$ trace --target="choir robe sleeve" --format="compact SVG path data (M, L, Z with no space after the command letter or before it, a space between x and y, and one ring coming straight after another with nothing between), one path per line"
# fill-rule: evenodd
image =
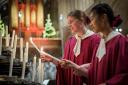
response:
M91 48L90 53L91 51L90 56L92 56L92 59L91 60L92 62L92 60L95 56L100 42L100 37L98 35L94 37L96 38L92 40L94 41L90 41L93 42L90 44L92 44L90 48ZM81 76L82 81L87 84L88 84L88 77ZM91 62L90 63L91 66Z
M118 51L114 53L119 54L115 57L118 57L117 62L115 60L116 64L116 66L115 64L116 68L115 75L110 79L105 82L107 85L128 85L128 43L125 38L121 38L118 44L119 46L120 47L116 46L118 47L114 49L118 49Z
M65 73L66 69L61 68L61 66L59 65L55 68L57 69L56 80L56 85L67 85L67 82L64 81L67 80L68 76L71 76L67 74L66 76ZM62 58L64 59L68 57L70 49L70 45L71 39L70 37L68 41L67 39L64 50L64 54ZM69 85L69 84L68 83L68 85Z

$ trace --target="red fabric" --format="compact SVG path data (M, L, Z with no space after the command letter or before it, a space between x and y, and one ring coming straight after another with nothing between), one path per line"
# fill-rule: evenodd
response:
M106 83L108 85L128 85L128 44L125 37L121 35L119 35L113 38L109 41L106 44L106 55L102 58L103 59L99 62L97 57L93 57L91 66L89 72L89 85L97 85L102 83Z
M72 61L79 65L85 64L86 63L90 63L93 55L93 52L96 50L95 47L98 46L100 39L98 35L95 34L91 36L82 40L81 45L81 52L79 56L75 57L73 50L74 46L75 46L76 40L74 37L71 37L67 42L65 46L63 59L67 59ZM59 66L57 68L57 74L56 79L57 85L82 85L83 83L83 82L81 78L82 77L79 77L73 74L73 70L71 69L64 69Z

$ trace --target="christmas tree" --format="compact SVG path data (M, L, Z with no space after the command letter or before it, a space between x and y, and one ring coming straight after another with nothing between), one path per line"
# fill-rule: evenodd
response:
M1 15L0 18L0 35L4 36L5 34L4 24L1 19Z
M52 38L56 36L56 32L54 26L53 28L52 23L50 18L50 14L48 14L48 16L46 20L45 29L44 33L43 34L43 38Z

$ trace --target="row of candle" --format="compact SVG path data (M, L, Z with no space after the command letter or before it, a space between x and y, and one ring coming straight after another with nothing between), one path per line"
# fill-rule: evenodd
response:
M7 31L5 39L6 41L5 46L9 48L11 48L11 55L10 62L9 73L9 77L12 77L13 66L13 62L16 56L16 52L17 42L18 39L16 34L14 30L13 30L12 34L11 43L10 40L10 33L9 35ZM29 47L29 43L27 41L26 44L24 51L23 50L24 47L23 44L24 46L23 42L23 38L20 38L20 62L22 62L23 63L22 68L21 80L22 79L26 78L25 77L25 68L26 70L25 66L26 68L26 64L28 61L28 53L29 49L28 51ZM39 59L39 63L37 68L36 66L36 57L35 56L33 60L33 64L32 68L33 66L32 81L36 80L35 79L36 72L36 68L38 71L38 82L41 83L43 79L44 69L43 70L44 65L45 64L41 62L41 59ZM2 37L0 34L0 54L1 56L2 46ZM10 43L10 45L8 44Z

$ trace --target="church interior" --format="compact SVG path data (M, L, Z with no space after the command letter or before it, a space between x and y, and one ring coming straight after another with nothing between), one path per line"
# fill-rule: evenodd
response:
M114 11L115 16L116 15L120 15L123 21L122 23L119 27L114 30L120 32L123 34L127 37L128 37L128 0L0 0L0 85L52 85L56 85L56 67L53 63L45 62L41 61L40 56L41 56L41 52L44 52L58 59L61 59L64 53L64 46L66 41L71 35L71 34L67 21L67 16L69 12L78 9L76 10L80 10L84 11L89 17L89 12L91 8L95 5L99 3L106 3L110 5Z

